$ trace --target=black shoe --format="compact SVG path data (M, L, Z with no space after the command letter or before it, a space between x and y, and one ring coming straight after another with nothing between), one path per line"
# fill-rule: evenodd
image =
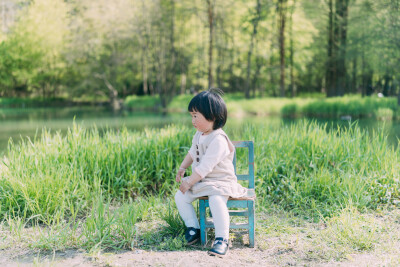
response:
M222 257L226 255L229 249L229 243L227 239L224 239L220 237L217 237L214 242L213 246L212 246L211 250L208 251L208 254L212 256L217 256Z
M186 230L185 234L185 238L187 242L187 245L191 245L197 242L200 238L200 229L192 228L194 227L190 227Z

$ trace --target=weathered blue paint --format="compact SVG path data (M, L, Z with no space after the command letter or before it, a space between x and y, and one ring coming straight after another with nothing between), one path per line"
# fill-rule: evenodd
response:
M254 187L255 189L254 166L254 148L253 141L237 141L233 142L236 147L248 148L248 166L249 172L245 175L237 175L238 180L247 180L249 183L249 193L247 198L235 199L229 199L227 203L228 208L244 208L245 210L238 211L236 210L230 210L230 216L243 216L248 218L248 223L235 224L231 223L230 225L230 229L247 229L249 232L249 246L254 248L255 244L255 194ZM206 209L209 205L208 198L203 197L199 199L199 210L200 224L201 244L206 246L207 240L207 228L215 228L211 220L207 220L206 215L207 217ZM236 171L236 153L233 162Z

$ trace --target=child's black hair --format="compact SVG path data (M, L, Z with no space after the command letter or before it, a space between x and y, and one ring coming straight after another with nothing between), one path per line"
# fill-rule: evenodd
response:
M188 106L188 111L192 112L196 111L201 113L205 118L206 120L210 121L214 121L213 130L221 128L225 125L227 118L227 110L226 105L224 101L221 96L223 95L223 91L217 88L211 88L208 90L200 93L193 97Z

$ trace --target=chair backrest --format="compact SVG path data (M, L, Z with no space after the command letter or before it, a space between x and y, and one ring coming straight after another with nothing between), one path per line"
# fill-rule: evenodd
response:
M237 159L236 154L236 150L235 153L233 163L235 168L235 172L237 175L238 180L244 180L249 182L249 184L248 188L254 189L255 188L254 167L254 148L253 141L233 141L232 143L234 144L235 148L248 148L248 174L237 174L236 167L236 163Z

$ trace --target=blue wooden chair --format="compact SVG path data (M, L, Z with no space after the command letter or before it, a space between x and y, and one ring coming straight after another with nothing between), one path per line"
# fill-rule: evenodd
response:
M247 229L249 233L249 247L255 247L255 197L256 199L255 190L254 165L254 147L252 141L235 141L233 143L236 148L248 148L248 174L241 175L237 175L238 180L244 180L248 181L248 195L241 198L229 198L227 204L228 209L231 208L240 208L243 210L229 210L230 216L243 216L248 218L248 223L230 223L230 229ZM207 243L207 229L215 227L211 219L207 219L206 209L209 205L208 197L199 197L199 204L200 229L201 237L201 244L204 245ZM233 161L236 173L236 152Z

